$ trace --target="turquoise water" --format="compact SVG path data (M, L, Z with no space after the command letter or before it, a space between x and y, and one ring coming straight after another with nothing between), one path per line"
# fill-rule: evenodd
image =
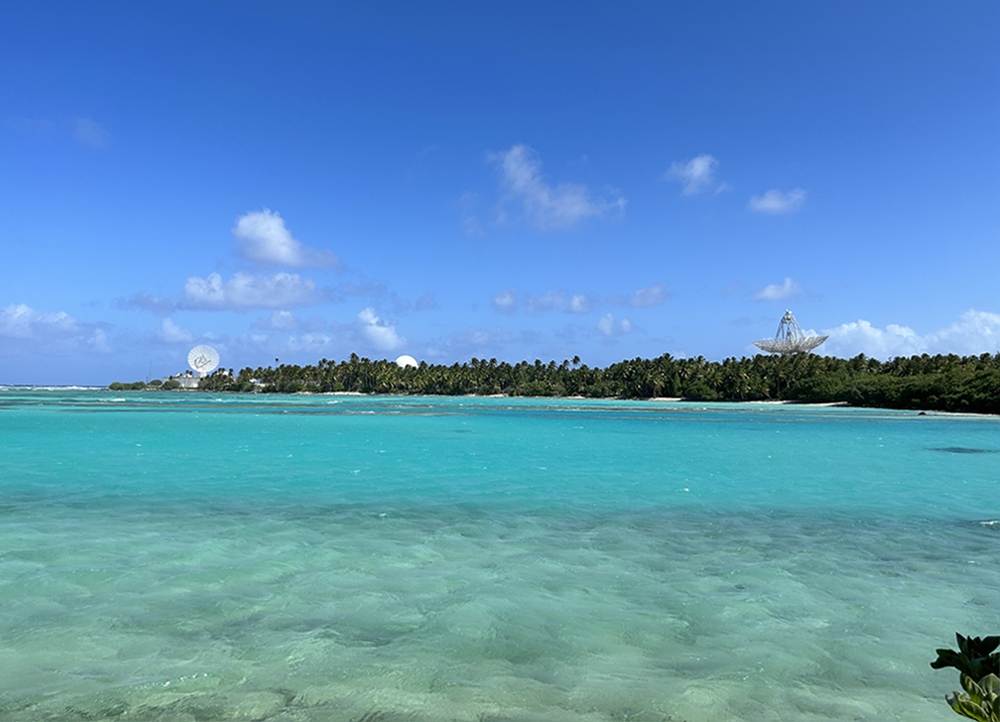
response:
M955 631L982 636L1000 625L1000 419L834 408L560 400L229 395L5 390L0 402L0 720L590 720L949 720L943 695L957 686L957 674L928 668L936 647L950 645Z

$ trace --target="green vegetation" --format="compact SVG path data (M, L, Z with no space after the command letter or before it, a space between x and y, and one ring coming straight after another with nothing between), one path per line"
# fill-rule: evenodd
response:
M964 637L956 633L959 650L937 649L938 658L930 665L936 669L953 667L959 670L961 687L966 691L946 696L948 703L957 714L981 722L1000 722L1000 654L996 651L1000 643L1000 635L981 638Z
M114 382L108 386L109 389L117 391L124 390L143 390L147 388L147 384L141 381L129 383Z
M422 363L416 368L400 368L392 361L360 358L355 354L339 364L322 358L316 365L245 368L238 373L219 369L199 383L202 390L278 393L343 391L388 394L532 396L642 399L663 396L702 401L784 400L819 403L842 402L855 406L1000 414L1000 353L966 357L922 355L882 362L861 355L851 359L805 354L786 356L758 356L709 363L704 357L677 359L668 354L655 359L629 359L604 368L592 368L571 360L512 364L474 358L468 363L447 366Z

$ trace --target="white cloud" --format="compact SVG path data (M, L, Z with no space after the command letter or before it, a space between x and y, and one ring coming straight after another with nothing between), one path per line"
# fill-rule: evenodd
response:
M273 312L269 317L260 319L254 322L253 327L258 329L282 331L293 331L297 329L299 325L292 312L285 310L278 310Z
M609 301L614 304L638 308L652 307L662 305L670 295L666 289L666 285L662 283L650 287L638 289L630 296L626 296L614 295L609 297Z
M170 318L166 317L162 321L161 329L159 333L159 338L163 341L168 343L191 342L193 337L190 331L181 327Z
M509 349L514 346L523 347L523 351L516 354L524 358L541 340L537 332L525 330L514 333L500 329L489 330L480 328L469 328L455 331L445 336L433 339L424 346L422 356L440 362L447 362L472 356L485 357L492 355L510 354Z
M634 326L627 318L622 318L621 322L616 322L614 317L611 313L607 313L597 322L597 329L604 335L609 337L618 336L629 332L633 330Z
M525 303L525 311L529 314L537 315L555 311L576 314L590 313L596 302L595 297L583 293L571 294L561 290L553 289L538 297L528 297ZM515 289L507 289L493 296L492 301L495 310L509 315L515 313L519 306L519 298Z
M715 169L718 165L718 161L712 155L702 154L688 161L674 161L664 175L667 179L679 181L684 185L682 192L685 195L694 195L705 191L715 185ZM725 183L718 186L714 192L718 193L731 187Z
M63 335L72 335L78 332L80 325L76 319L64 312L48 313L37 311L24 304L11 304L0 311L0 336L11 338L22 338L26 339L50 336L54 334Z
M806 191L798 188L787 192L783 192L777 189L772 189L765 192L763 196L752 196L747 206L752 210L765 213L776 214L783 214L797 211L803 204L807 196Z
M782 284L769 284L755 294L753 300L757 301L790 300L796 298L801 294L802 288L800 284L787 276Z
M526 307L526 311L530 314L539 314L554 310L565 308L567 304L567 297L565 293L561 291L551 290L539 297L535 298L529 298Z
M281 272L268 276L246 274L237 272L230 281L223 281L219 273L212 273L207 278L190 277L185 284L182 304L185 308L203 310L245 310L253 308L287 308L313 304L319 300L314 282L298 275Z
M591 311L595 302L594 298L585 294L573 294L570 298L568 312L576 314L584 314Z
M1000 314L970 310L961 315L960 320L943 329L920 335L909 327L890 323L883 330L862 319L822 332L830 337L820 349L824 352L840 356L852 357L862 353L871 357L883 359L898 356L908 356L926 353L933 355L940 354L977 355L983 353L997 353L1000 349Z
M389 351L397 349L405 343L406 339L396 333L395 326L383 321L378 317L373 309L369 307L364 309L358 314L357 321L360 327L362 337L380 351Z
M98 148L106 146L110 135L102 125L88 118L77 117L74 121L75 126L74 131L75 138L81 143L93 147Z
M24 304L11 304L0 310L0 338L7 339L0 347L0 354L20 352L33 353L56 353L77 350L88 347L100 353L109 352L105 330L94 324L85 324L64 312L47 313L36 310Z
M515 289L506 289L493 296L492 300L492 304L495 310L509 315L515 313L517 309L517 295Z
M506 221L506 214L503 209L504 199L517 199L522 203L525 218L528 224L541 229L566 228L587 217L598 217L614 211L622 212L627 201L617 191L608 190L609 198L593 199L587 186L562 182L554 187L544 181L541 174L541 163L535 151L522 144L516 144L506 152L491 154L487 157L499 167L501 185L504 196L500 204L497 220L500 224Z
M119 298L114 300L114 305L119 308L126 308L133 306L149 311L157 315L167 315L173 312L178 307L178 299L174 297L169 298L156 296L147 292L138 292L127 298Z
M108 343L105 331L100 328L96 328L86 340L86 343L99 353L111 353L112 350Z
M287 344L289 350L299 352L306 352L318 354L329 351L336 348L341 345L341 341L337 336L326 333L315 332L313 333L306 333L296 337L295 336L289 337Z
M291 235L279 213L264 209L260 211L249 212L238 219L232 231L237 240L237 253L244 258L266 264L273 264L300 267L304 266L331 267L337 264L337 257L329 250L318 251L305 246Z

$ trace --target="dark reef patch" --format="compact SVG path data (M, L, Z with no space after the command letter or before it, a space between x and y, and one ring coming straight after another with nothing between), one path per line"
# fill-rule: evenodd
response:
M1000 453L1000 450L994 449L987 449L963 447L928 447L928 450L951 453L962 454L977 454Z

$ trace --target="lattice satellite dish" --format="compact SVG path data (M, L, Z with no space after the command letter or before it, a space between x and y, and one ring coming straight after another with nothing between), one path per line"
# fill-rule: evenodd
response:
M209 375L219 364L220 357L218 353L213 347L206 345L199 345L190 350L188 357L188 363L190 367L202 377Z
M769 353L788 354L808 352L822 344L829 336L806 336L790 311L786 311L780 322L774 340L754 341L754 345Z

